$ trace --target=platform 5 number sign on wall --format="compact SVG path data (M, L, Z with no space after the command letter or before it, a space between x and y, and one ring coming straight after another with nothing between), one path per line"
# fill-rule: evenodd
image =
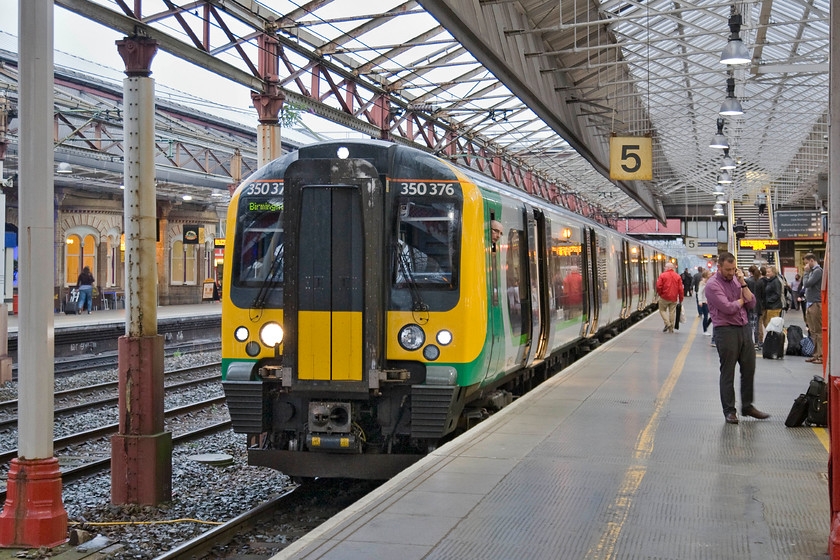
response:
M652 180L652 140L648 137L626 137L612 136L610 140L610 179L617 180Z

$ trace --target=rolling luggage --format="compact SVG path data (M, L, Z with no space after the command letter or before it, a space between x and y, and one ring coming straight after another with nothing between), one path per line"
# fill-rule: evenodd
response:
M807 420L809 404L806 394L800 394L794 401L793 405L785 421L785 425L788 427L794 427L802 425Z
M815 375L809 385L806 395L808 402L808 406L806 422L811 425L822 426L827 426L827 412L828 408L827 404L828 396L826 383L822 376Z
M67 302L64 308L64 313L68 315L72 315L77 313L77 308L79 297L79 292L77 288L72 288Z
M784 347L785 339L785 335L779 332L771 331L766 333L762 347L762 357L766 359L780 359L784 357L785 351Z
M796 325L792 325L788 327L786 335L787 337L787 343L786 355L801 355L801 342L804 336L802 329Z

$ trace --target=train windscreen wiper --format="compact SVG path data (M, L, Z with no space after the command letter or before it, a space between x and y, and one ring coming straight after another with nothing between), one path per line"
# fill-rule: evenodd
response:
M407 252L412 249L406 245L407 251L403 251L399 243L395 243L394 248L399 266L400 270L407 285L412 298L412 311L428 311L429 307L423 302L418 285L413 273Z
M284 244L280 243L275 249L273 259L267 275L263 281L255 298L252 304L252 308L260 309L265 308L269 294L279 281L276 277L279 267L282 266L284 258Z

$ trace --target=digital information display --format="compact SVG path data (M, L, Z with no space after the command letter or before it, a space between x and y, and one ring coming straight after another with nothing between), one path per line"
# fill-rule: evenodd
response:
M822 217L819 211L779 211L774 214L777 239L823 239Z

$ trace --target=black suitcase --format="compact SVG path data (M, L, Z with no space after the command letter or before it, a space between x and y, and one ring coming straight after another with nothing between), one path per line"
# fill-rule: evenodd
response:
M786 355L801 355L801 342L804 336L802 329L796 325L792 325L787 328L786 338L787 336L787 344Z
M784 347L785 337L783 333L772 331L766 333L762 346L762 357L766 359L779 359L783 358L785 352Z
M806 394L800 394L794 401L793 405L785 421L785 425L788 427L794 427L802 425L805 421L808 415L809 403Z
M827 388L825 381L821 376L815 375L809 385L806 395L808 402L808 411L806 421L809 424L817 426L827 426L828 397Z

